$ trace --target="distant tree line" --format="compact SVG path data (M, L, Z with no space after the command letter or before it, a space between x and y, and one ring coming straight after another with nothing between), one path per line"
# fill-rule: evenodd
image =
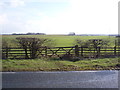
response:
M74 36L75 34L75 32L71 32L67 35Z
M28 33L24 34L18 33L19 34L16 33L11 34L14 35L47 35L44 33Z

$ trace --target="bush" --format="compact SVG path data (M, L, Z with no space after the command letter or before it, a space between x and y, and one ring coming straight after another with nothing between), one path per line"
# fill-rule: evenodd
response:
M18 41L18 42L23 49L25 50L26 58L28 59L29 58L28 53L28 48L30 51L30 58L35 59L33 58L37 58L39 54L38 51L40 51L41 48L39 48L45 46L45 42L46 43L51 40L39 38L32 38L26 37L28 38L24 37L19 37L15 39L19 40Z
M85 41L78 39L77 38L76 42L79 46L83 47L87 47L91 48L89 47L94 48L106 46L109 46L109 42L111 42L109 40L99 39L90 39L86 41Z

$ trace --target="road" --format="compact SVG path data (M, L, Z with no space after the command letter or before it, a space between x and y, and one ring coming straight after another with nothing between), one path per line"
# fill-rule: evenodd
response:
M39 71L41 72L3 72L2 75L2 82L3 88L118 88L118 71L70 71L54 72L45 72Z

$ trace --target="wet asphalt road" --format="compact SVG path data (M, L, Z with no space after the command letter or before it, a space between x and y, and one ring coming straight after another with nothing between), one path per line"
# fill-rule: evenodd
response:
M2 75L2 87L5 88L118 88L118 71L71 71L55 72L44 72L40 71L42 72L3 72Z

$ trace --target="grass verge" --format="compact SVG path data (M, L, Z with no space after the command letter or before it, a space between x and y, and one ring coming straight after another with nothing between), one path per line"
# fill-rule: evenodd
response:
M49 59L36 59L20 60L9 60L11 59L6 60L2 60L2 71L74 71L89 70L120 70L120 58L116 57L117 58L112 58L96 59L86 59L74 62L69 61L65 60L61 60L55 59L57 60L53 59L55 60L51 59L53 60Z

